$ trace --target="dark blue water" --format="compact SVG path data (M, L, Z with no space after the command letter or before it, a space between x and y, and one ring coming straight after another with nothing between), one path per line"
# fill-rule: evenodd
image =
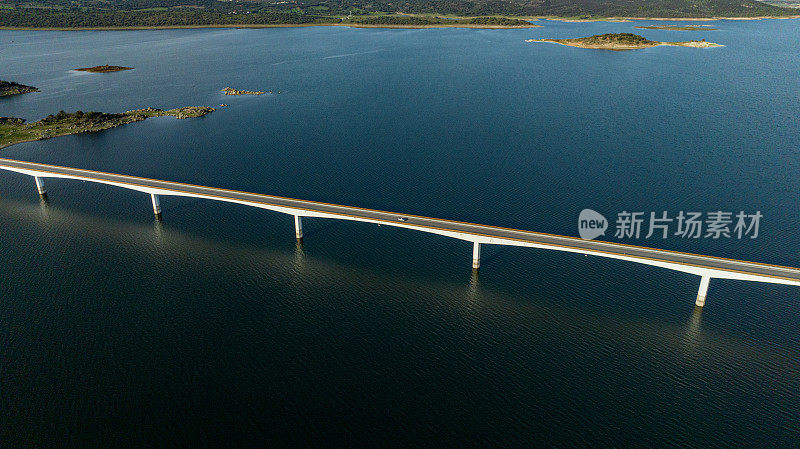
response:
M307 219L304 245L294 243L291 216L191 199L163 198L164 222L154 222L147 195L94 184L48 179L49 201L39 201L30 177L0 173L0 447L214 447L302 445L325 446L585 446L796 447L800 442L800 290L793 287L713 279L704 311L692 309L699 278L647 266L523 248L485 248L480 276L470 274L471 247L465 242L374 225ZM2 99L0 114L35 120L62 109L116 112L137 108L230 104L201 119L157 118L104 132L21 144L0 151L7 157L575 236L578 212L589 207L613 216L619 211L758 210L764 215L758 239L631 241L636 244L798 266L800 99L797 20L715 22L720 31L692 32L633 30L634 23L544 23L544 28L521 30L386 30L328 27L246 30L181 30L113 32L0 32L0 77L39 87L43 92ZM706 39L726 46L713 49L661 47L629 52L590 51L523 40L634 31L654 40ZM107 63L135 67L135 71L86 75L69 69ZM225 87L276 92L256 97L226 97L219 91Z

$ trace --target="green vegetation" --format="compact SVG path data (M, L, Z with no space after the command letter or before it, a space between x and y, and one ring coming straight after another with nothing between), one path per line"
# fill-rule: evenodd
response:
M229 25L265 25L331 23L335 19L276 12L258 13L242 15L210 11L188 11L180 10L158 11L116 11L94 10L84 12L71 10L54 10L27 8L19 8L11 10L0 10L0 26L9 27L54 28L159 27Z
M448 19L425 15L393 15L381 14L340 17L335 17L293 12L261 12L246 14L223 13L207 11L124 11L91 11L87 12L31 9L0 10L0 26L11 27L46 28L168 27L227 25L244 26L339 24L402 26L420 26L437 25L456 26L461 25L495 27L529 27L534 25L525 20L502 17L484 17Z
M642 0L634 2L627 0L393 0L295 0L287 1L259 0L237 1L197 0L4 0L0 12L0 26L36 28L164 27L229 25L236 26L308 25L321 24L348 24L404 26L451 25L455 21L462 25L521 26L518 20L524 17L557 17L589 20L613 17L762 17L766 16L783 17L800 14L800 10L773 5L754 0ZM458 16L455 20L444 19L445 15Z
M692 25L687 25L685 26L634 26L634 28L643 29L667 30L690 31L717 30L717 28L708 27L704 26Z
M366 16L348 19L342 22L363 25L409 26L435 26L439 25L452 26L461 26L465 25L469 26L504 27L530 27L534 25L525 20L500 17L492 17L458 18L450 19L433 16L405 15L376 15L372 16Z
M631 33L609 33L611 34L594 35L589 37L573 39L569 41L579 42L588 45L611 45L615 44L636 46L651 45L659 43L655 41L651 41L642 36Z
M40 90L32 86L23 85L15 82L4 81L0 80L0 97L4 96L8 96L39 91Z
M59 136L82 133L100 131L153 117L164 116L173 116L179 119L204 116L216 109L209 107L184 107L170 110L164 110L151 108L128 111L124 113L112 114L97 112L85 112L79 111L72 113L61 111L57 114L48 116L34 123L26 124L24 119L11 117L0 117L0 148L22 142L46 139Z
M502 17L474 17L476 18L464 19L461 21L466 24L477 25L485 25L509 27L531 26L529 21L519 19Z
M132 70L132 67L128 67L107 65L98 66L85 68L79 68L74 70L78 71L82 71L98 73L104 73L120 71L128 70Z
M722 45L705 41L704 39L699 41L694 40L682 42L666 42L652 41L638 35L630 33L616 33L612 34L604 34L581 38L565 39L534 39L526 40L526 42L550 42L574 47L594 49L616 50L616 51L646 48L662 45L700 48L721 47Z

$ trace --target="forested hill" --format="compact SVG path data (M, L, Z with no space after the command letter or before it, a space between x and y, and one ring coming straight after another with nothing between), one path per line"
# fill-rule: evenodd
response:
M516 1L500 0L380 0L368 3L373 10L394 12L451 14L464 15L497 15L578 17L582 16L599 17L744 17L800 15L799 9L777 7L756 0L520 0ZM327 3L344 9L349 5L354 6L359 3L343 0Z
M0 27L107 27L194 26L229 24L241 25L355 23L403 23L424 25L440 23L441 19L434 15L481 16L549 16L579 18L629 17L751 17L800 15L800 9L778 7L753 0L318 0L246 0L221 1L217 0L0 0ZM498 17L483 19L500 26L509 26Z
M531 5L532 9L540 8L547 11L546 15L568 16L591 15L609 17L744 17L796 15L800 14L800 10L796 9L776 7L759 1L751 0L575 0L543 0L537 5Z

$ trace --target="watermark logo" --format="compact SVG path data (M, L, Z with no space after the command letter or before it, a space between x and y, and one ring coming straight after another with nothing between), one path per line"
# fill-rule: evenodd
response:
M758 237L762 215L760 211L749 213L741 210L737 213L718 210L709 212L693 211L682 211L671 215L666 211L648 213L623 211L617 214L613 236L618 239L646 239L675 237L685 239L709 238L714 239L740 239L747 238L754 239ZM591 209L583 209L579 215L579 234L581 238L588 240L603 236L610 225L603 215ZM646 228L646 234L642 228Z
M608 228L608 222L603 215L591 209L585 209L580 212L578 223L580 238L587 240L591 240L600 236L604 236L605 232Z

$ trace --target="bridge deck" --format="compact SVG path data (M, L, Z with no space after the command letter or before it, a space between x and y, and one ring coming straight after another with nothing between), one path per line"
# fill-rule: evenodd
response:
M386 224L440 234L480 243L529 246L589 254L639 262L706 276L800 285L800 269L766 264L598 241L589 241L570 237L390 212L302 200L152 179L5 159L0 159L0 169L14 171L41 177L56 177L78 179L109 184L159 195L190 196L246 204L301 216L311 216L346 219Z

